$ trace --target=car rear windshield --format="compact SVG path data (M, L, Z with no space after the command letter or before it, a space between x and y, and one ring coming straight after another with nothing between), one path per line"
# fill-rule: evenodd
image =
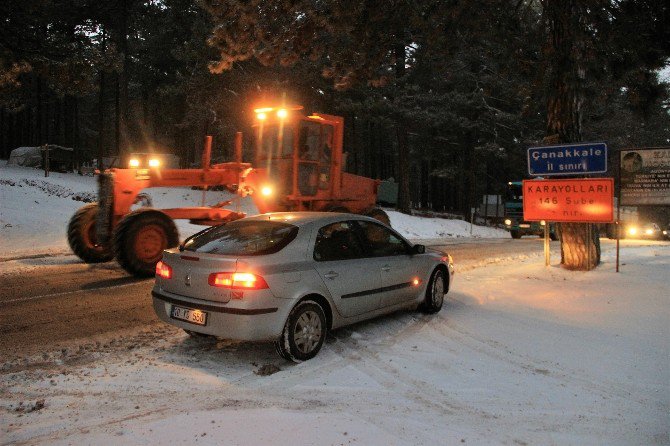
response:
M256 256L277 253L291 242L296 236L298 232L298 227L289 224L278 222L253 220L255 221L235 221L209 229L196 236L185 244L184 249L188 251L226 255L243 256Z

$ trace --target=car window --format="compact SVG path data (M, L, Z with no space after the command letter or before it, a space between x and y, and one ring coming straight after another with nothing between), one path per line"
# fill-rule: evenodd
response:
M327 261L352 259L364 257L364 251L351 223L349 222L339 222L327 225L319 229L315 244L313 258L318 261Z
M297 226L275 221L252 220L250 221L239 220L215 227L194 237L185 244L184 249L188 251L217 254L243 256L266 255L278 252L286 246L296 237L298 230Z
M379 257L401 255L407 255L409 247L404 241L383 225L371 222L363 221L356 221L359 226L370 255L374 257Z

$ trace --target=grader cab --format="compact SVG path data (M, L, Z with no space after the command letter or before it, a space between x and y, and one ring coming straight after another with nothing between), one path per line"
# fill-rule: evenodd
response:
M345 154L342 149L344 121L341 117L323 114L303 115L297 106L293 109L279 108L256 109L256 123L254 127L254 163L242 162L242 133L237 133L235 140L235 161L210 165L212 138L206 137L201 169L163 169L158 161L147 159L145 163L131 158L128 168L109 169L99 175L99 201L80 208L71 219L68 228L68 242L74 253L87 263L107 262L115 257L124 269L136 276L152 276L164 249L179 245L179 236L174 219L186 219L195 224L212 225L221 224L241 218L246 215L225 208L229 201L210 207L187 207L167 209L143 208L131 210L132 206L141 199L143 190L154 187L180 187L195 186L205 188L220 186L240 196L251 196L259 212L298 211L318 211L349 212L370 215L388 224L388 216L375 206L379 181L343 172Z

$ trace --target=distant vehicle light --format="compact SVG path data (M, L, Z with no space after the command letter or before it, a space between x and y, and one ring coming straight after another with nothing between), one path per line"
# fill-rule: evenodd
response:
M262 121L266 119L267 117L266 113L264 112L260 112L256 114L257 118L257 119Z
M649 229L651 228L645 230L645 232L646 235L652 235L654 231L652 230L654 229Z
M637 228L635 227L631 227L628 229L628 233L631 235L636 235L637 233Z
M264 196L268 196L272 195L273 192L271 187L267 186L263 187L262 186L261 193Z
M287 110L285 109L279 109L277 112L277 117L281 119L286 118L288 114Z
M668 233L667 229L666 231L665 229L663 232L663 235L667 235Z
M159 167L160 165L160 161L159 159L151 158L148 163L150 167Z
M139 159L133 158L129 160L129 167L134 168L136 168L140 166L140 162Z
M510 226L511 226L512 222L510 219L507 219L504 221L505 225Z

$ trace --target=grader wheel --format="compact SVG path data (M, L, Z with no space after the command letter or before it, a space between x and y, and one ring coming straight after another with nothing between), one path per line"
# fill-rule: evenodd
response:
M68 242L70 247L75 254L86 263L98 263L110 261L113 257L113 253L109 244L99 244L96 239L96 218L98 213L99 207L97 203L90 203L80 208L71 219L68 225L67 234Z
M178 231L172 219L161 212L151 209L140 209L126 215L119 223L114 234L114 253L119 264L128 272L139 277L149 277L155 274L155 265L162 257L163 250L169 248L177 246L179 242Z

